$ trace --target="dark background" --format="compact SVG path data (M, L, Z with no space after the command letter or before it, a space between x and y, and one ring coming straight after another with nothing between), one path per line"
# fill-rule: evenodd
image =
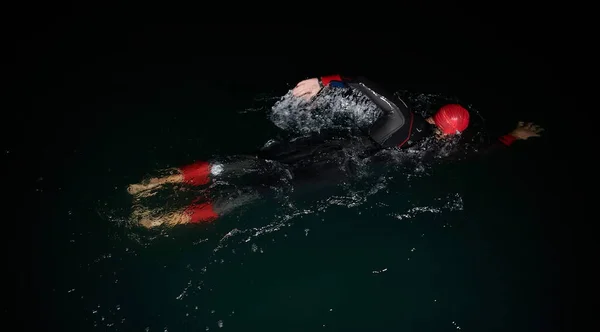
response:
M578 104L573 95L572 78L579 73L581 33L576 23L577 11L546 7L534 10L521 7L458 8L450 6L403 11L389 19L377 20L375 16L340 15L289 21L285 24L263 23L242 24L229 16L207 23L211 16L204 9L200 24L174 23L153 23L150 13L161 15L161 7L150 10L81 7L67 5L56 7L35 8L14 31L15 46L6 52L15 55L11 68L15 75L8 100L17 100L15 112L6 108L2 141L8 182L15 188L9 204L26 207L27 217L15 223L17 236L6 235L5 249L14 282L15 300L5 306L4 312L13 313L19 326L35 326L45 309L36 298L35 282L43 277L32 272L40 233L26 242L44 220L44 212L37 208L43 198L32 190L41 176L46 182L59 181L63 167L77 149L94 143L116 115L93 105L117 103L125 98L146 98L148 103L159 102L163 90L175 91L187 82L224 92L222 98L236 98L236 91L245 91L237 97L243 99L266 90L282 93L302 79L332 73L362 74L391 87L426 92L443 92L477 104L494 130L501 131L521 120L535 121L547 129L545 149L560 150L566 148L563 133ZM562 249L549 253L565 273L558 296L564 297L561 308L554 308L558 318L556 330L571 330L574 290L568 286L576 277L574 261L570 255L571 227L564 227L563 211L569 209L569 200L564 196L572 187L567 160L559 156L550 163L546 160L535 163L544 166L533 181L544 185L551 176L554 202L562 208L546 215L548 248L555 244ZM135 114L118 113L125 120ZM226 131L227 123L213 123Z
M577 22L584 9L546 6L541 8L504 5L479 6L439 5L430 7L389 8L391 19L377 20L371 15L341 15L337 18L310 18L277 24L256 18L253 23L240 22L232 17L207 22L206 12L196 18L196 24L172 23L171 14L180 12L172 7L144 6L138 9L133 5L122 7L72 5L37 7L11 37L16 37L15 60L17 96L24 92L24 112L13 113L28 132L48 140L58 139L56 126L46 126L49 120L69 129L59 131L69 136L74 127L68 123L88 122L89 112L82 114L73 109L77 105L104 98L118 98L119 94L151 94L157 80L177 87L183 78L173 76L184 67L188 74L184 79L201 81L212 86L239 87L261 91L273 81L285 81L290 87L300 79L331 73L363 74L389 86L427 92L441 92L467 99L488 109L489 122L504 128L505 112L518 109L520 114L543 124L549 121L564 121L554 116L556 111L576 107L571 78L587 76L580 69L587 54L582 51L586 33ZM126 86L117 82L120 77L135 77L141 84ZM93 128L86 128L76 135L93 135ZM166 17L161 21L150 18L160 12ZM186 15L176 21L186 21Z

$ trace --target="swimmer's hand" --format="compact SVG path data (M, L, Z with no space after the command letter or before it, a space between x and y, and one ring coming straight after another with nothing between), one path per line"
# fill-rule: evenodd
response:
M317 95L317 93L321 90L321 86L318 78L312 78L310 79L304 80L298 83L294 89L292 90L292 94L296 97L302 98L308 100L312 98Z
M520 140L525 140L531 137L540 137L541 133L544 129L530 122L526 124L521 120L517 125L517 127L509 134Z

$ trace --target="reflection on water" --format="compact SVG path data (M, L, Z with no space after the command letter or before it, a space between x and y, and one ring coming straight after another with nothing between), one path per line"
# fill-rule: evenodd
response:
M464 210L462 193L439 187L418 195L413 192L435 174L435 165L421 161L428 152L444 157L456 147L458 139L442 141L427 139L405 151L384 151L393 162L382 169L358 161L357 179L343 182L333 188L297 197L282 185L277 195L248 205L211 224L145 230L138 227L129 219L129 207L116 203L130 198L119 191L97 204L96 209L106 223L119 229L111 240L115 247L105 249L83 267L82 277L113 295L100 297L90 293L86 286L66 281L68 295L81 297L81 312L89 325L106 330L141 330L152 331L209 330L234 328L238 321L252 322L252 310L249 303L258 308L261 304L287 300L283 307L293 307L294 301L313 308L309 316L323 328L336 326L334 315L350 310L344 305L325 303L321 309L316 302L300 299L303 293L311 295L320 284L331 286L328 291L352 292L356 298L369 298L357 284L363 284L366 290L391 284L383 278L407 277L403 280L419 290L441 286L430 279L436 268L428 264L432 254L425 241L445 241L450 235L444 232L453 226L452 218L446 216ZM365 127L377 116L376 111L362 97L336 91L322 94L311 105L300 105L288 95L278 98L262 95L253 107L242 112L262 111L279 127L298 135L334 128ZM293 252L295 246L305 248L324 243L331 244L332 248L319 247L320 254L305 253L320 265L319 256L332 256L338 246L345 248L345 241L357 243L354 250L336 254L333 263L353 259L343 264L345 274L352 282L345 284L340 275L318 279L304 290L294 290L302 281L288 289L278 284L278 278L292 278L284 272L302 263L302 256L286 257L277 254ZM205 188L185 188L175 185L163 187L147 197L145 204L164 211L174 209L206 191L230 192L242 189L237 176L228 178L224 168L223 177ZM459 322L462 316L454 314L450 308L454 300L442 291L432 290L432 294L415 293L403 288L404 296L391 301L405 310L412 304L403 304L408 299L416 303L413 307L446 313L448 329L461 329ZM419 114L430 115L437 106L455 100L441 96L398 92ZM273 325L264 329L286 330L289 326L276 319L283 312L273 312ZM411 276L411 270L403 270L407 261L414 265L412 271L431 284L419 285ZM285 293L280 295L254 291L257 282ZM327 272L327 266L304 264L312 276ZM247 172L278 172L276 163ZM483 120L470 139L482 139ZM346 296L329 292L322 301L331 301ZM225 165L236 157L223 156L221 160ZM302 310L288 313L292 317L302 317ZM361 244L371 236L381 239ZM305 107L301 112L291 113L292 109ZM157 170L151 177L169 172ZM378 328L380 323L374 320L371 327ZM257 309L259 318L266 315ZM391 232L396 238L386 238Z

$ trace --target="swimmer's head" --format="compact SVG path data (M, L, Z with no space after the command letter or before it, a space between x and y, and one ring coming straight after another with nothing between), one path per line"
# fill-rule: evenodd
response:
M449 104L442 106L434 116L427 119L428 122L436 126L436 135L439 137L458 134L462 133L469 125L469 113L465 108L458 104Z

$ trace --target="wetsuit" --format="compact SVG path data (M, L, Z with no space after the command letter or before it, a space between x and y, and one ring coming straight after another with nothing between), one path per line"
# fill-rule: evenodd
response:
M396 96L388 92L377 84L364 77L350 78L339 75L323 76L319 81L323 87L344 88L349 88L358 91L369 98L382 112L379 118L370 126L365 134L381 148L392 148L390 147L403 148L412 145L418 140L431 134L431 126L426 122L424 118L412 112L406 103Z
M233 173L243 174L247 169L268 167L266 161L271 161L283 166L287 179L295 187L311 184L337 183L343 179L352 177L356 167L356 162L372 157L384 149L404 149L414 145L424 138L433 135L433 127L421 116L412 112L405 102L364 77L350 78L337 75L321 77L319 81L323 88L340 88L358 91L369 98L381 111L381 115L360 135L324 132L283 142L275 142L266 146L251 156L233 163L223 164L200 162L181 168L185 183L192 185L203 185L208 183L210 179ZM191 215L193 223L212 220L232 209L245 203L264 196L265 192L271 184L281 180L268 171L263 172L245 185L254 189L234 197L217 202L206 201L193 204L185 211ZM508 146L514 142L515 138L509 135L505 135L478 150L487 152ZM375 157L370 161L382 163L386 161L385 157Z

